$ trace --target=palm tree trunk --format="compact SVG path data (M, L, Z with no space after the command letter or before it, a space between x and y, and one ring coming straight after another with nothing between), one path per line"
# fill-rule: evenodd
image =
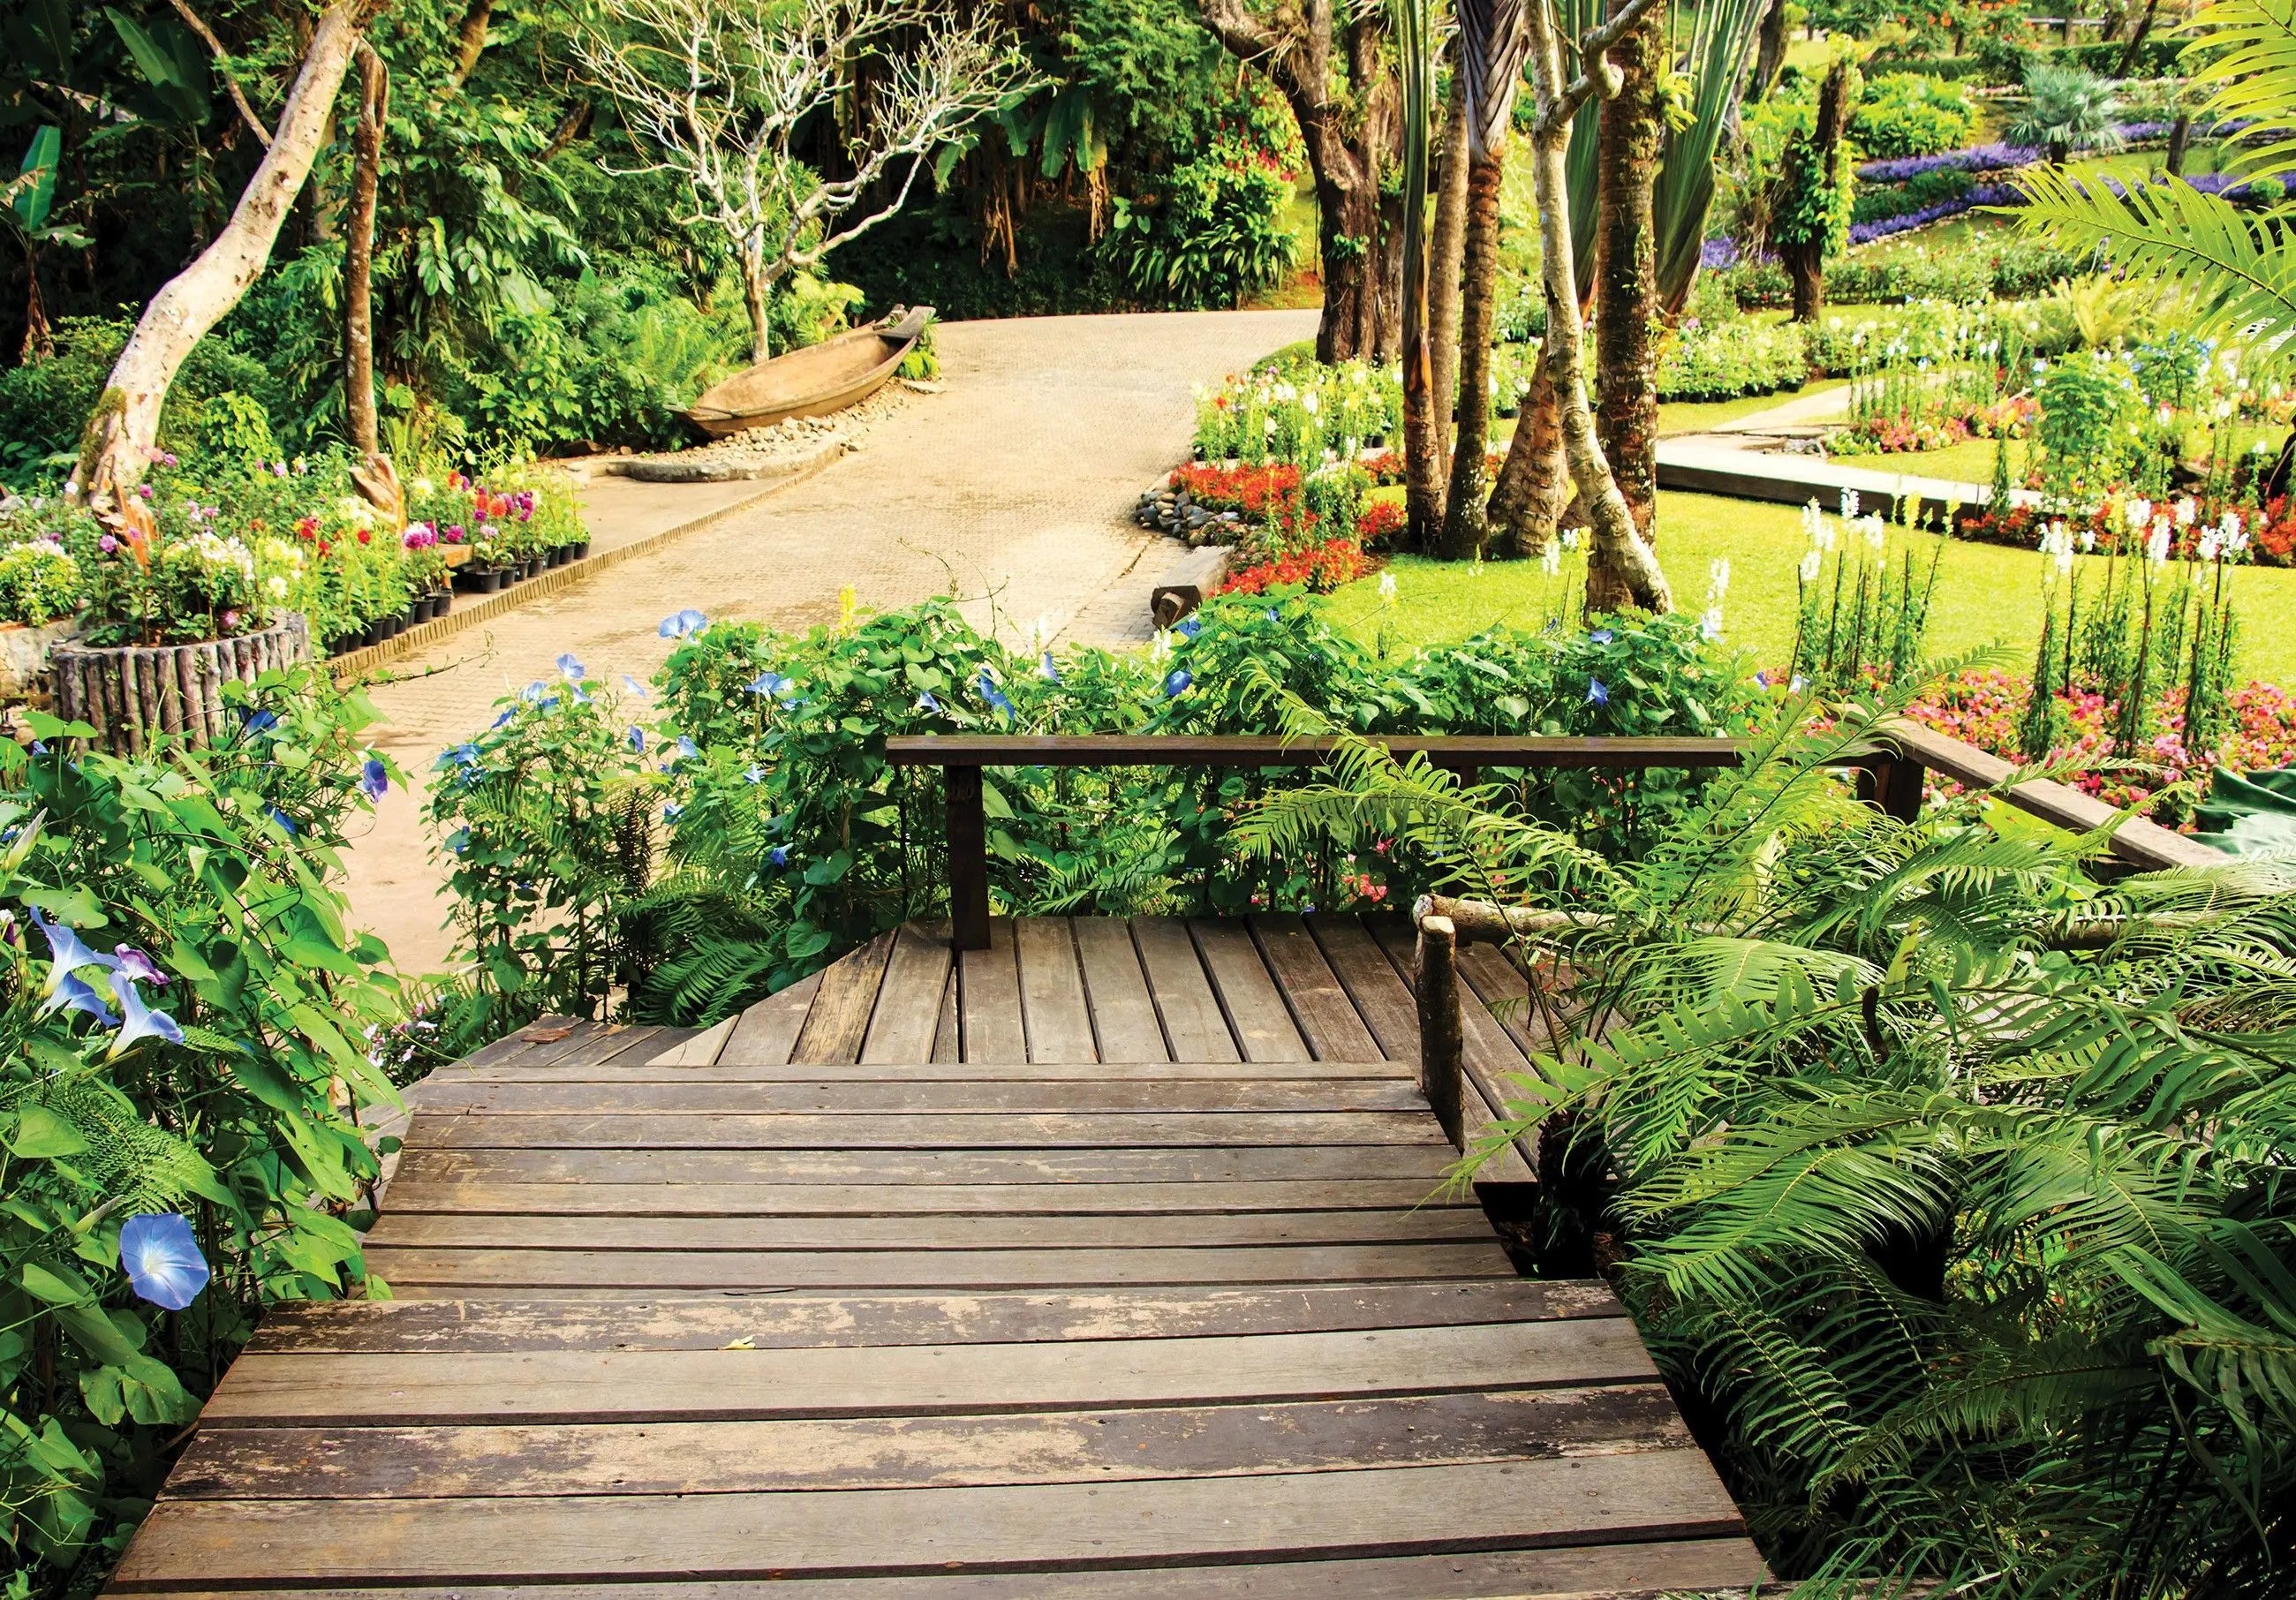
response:
M376 455L381 449L374 377L373 297L373 268L379 174L388 115L389 79L386 66L372 45L363 41L359 48L360 112L354 135L352 191L348 212L344 291L346 427L353 447L363 457Z
M2181 176L2187 154L2192 120L2189 113L2180 112L2172 119L2165 160L2165 171L2171 176Z
M1600 138L1603 155L1598 185L1595 356L1601 398L1596 429L1622 495L1644 539L1653 537L1657 512L1655 447L1657 423L1656 381L1661 316L1652 193L1663 145L1664 75L1668 63L1665 6L1660 0L1610 53L1622 86L1601 108Z
M1487 513L1493 540L1509 555L1529 555L1542 550L1554 540L1571 496L1570 474L1562 443L1560 395L1547 360L1552 341L1545 342L1518 415L1516 430L1489 499Z
M1786 46L1786 0L1770 0L1759 25L1758 52L1751 80L1747 88L1746 98L1752 101L1766 99L1784 64Z
M1431 552L1440 537L1452 438L1460 309L1460 275L1466 176L1464 98L1455 92L1451 98L1437 179L1437 203L1428 257L1427 314L1424 338L1428 361L1425 388L1415 396L1408 370L1405 382L1407 535L1414 548Z
M1456 437L1453 451L1440 554L1448 559L1466 559L1480 553L1488 537L1486 456L1489 431L1491 351L1496 291L1499 201L1505 168L1504 144L1470 159L1467 173L1460 324Z

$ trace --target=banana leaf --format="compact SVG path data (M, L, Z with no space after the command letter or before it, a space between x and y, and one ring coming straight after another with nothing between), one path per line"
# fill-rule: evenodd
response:
M2270 850L2296 849L2296 768L2278 768L2243 775L2220 767L2213 774L2208 797L2197 808L2196 839L2234 855L2253 855Z

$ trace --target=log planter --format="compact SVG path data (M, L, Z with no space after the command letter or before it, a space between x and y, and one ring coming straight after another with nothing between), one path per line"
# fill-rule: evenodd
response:
M69 642L56 646L51 658L52 704L57 717L85 723L96 729L94 746L123 754L148 749L156 734L172 734L196 747L221 739L227 726L221 685L229 677L252 683L258 674L311 661L312 653L307 621L299 613L289 613L268 629L220 640L162 646L86 647Z

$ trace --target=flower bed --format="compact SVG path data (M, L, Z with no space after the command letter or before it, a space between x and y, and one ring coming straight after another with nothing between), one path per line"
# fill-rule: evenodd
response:
M2017 396L1987 406L1963 398L1926 414L1909 412L1859 418L1849 427L1826 438L1827 451L1836 455L1849 455L1918 452L1944 448L1975 439L2024 438L2038 408L2030 396Z
M1315 594L1329 594L1363 576L1369 567L1358 537L1336 538L1246 569L1229 577L1214 593L1257 595L1275 588L1303 587Z

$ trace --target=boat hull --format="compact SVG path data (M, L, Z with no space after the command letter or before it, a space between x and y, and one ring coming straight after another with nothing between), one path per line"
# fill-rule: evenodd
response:
M875 326L849 332L753 366L704 392L684 414L701 432L714 439L793 418L830 414L855 405L884 386L916 344L933 316L931 308L918 308Z

